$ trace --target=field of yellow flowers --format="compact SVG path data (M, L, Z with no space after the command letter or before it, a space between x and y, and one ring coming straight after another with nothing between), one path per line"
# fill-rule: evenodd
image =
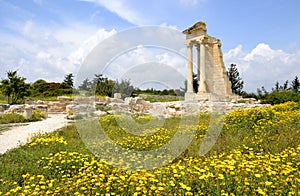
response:
M31 142L26 145L8 152L0 156L0 195L300 195L300 103L289 102L283 104L262 108L257 108L233 111L219 118L224 119L223 128L213 148L204 157L191 153L194 147L198 148L205 134L211 119L210 114L201 114L192 118L199 118L198 124L191 124L189 119L179 128L180 118L156 119L150 116L135 116L136 122L141 125L137 131L131 121L120 115L108 115L96 121L104 128L106 134L116 144L132 151L147 151L156 149L166 144L177 132L188 133L193 132L194 138L186 150L173 160L160 167L149 170L133 170L117 167L101 159L93 149L98 138L93 138L89 144L82 142L85 133L77 131L79 126L71 125L51 134L47 134L40 137L33 137ZM136 156L132 162L143 162L145 158ZM106 144L101 143L103 150L109 152L105 155L113 152L106 148ZM87 130L86 134L95 129L84 124ZM127 128L132 128L129 134Z

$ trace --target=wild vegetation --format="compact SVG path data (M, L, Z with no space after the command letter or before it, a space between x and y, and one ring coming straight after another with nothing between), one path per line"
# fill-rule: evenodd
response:
M39 100L46 100L53 101L57 100L57 96L71 96L75 94L82 94L88 96L94 95L104 97L112 97L115 92L121 93L122 98L141 95L151 102L162 101L173 101L182 100L186 89L186 80L183 88L177 89L171 89L157 90L152 88L143 90L133 86L129 80L121 80L121 81L109 79L102 74L95 74L93 79L86 78L78 87L74 87L74 76L72 73L66 74L64 79L61 83L57 82L48 82L42 79L39 79L30 84L25 82L26 78L18 76L17 71L7 71L7 79L2 79L0 82L0 103L6 103L13 104L24 103L24 99ZM231 88L233 93L240 95L245 98L253 98L260 100L264 103L274 104L283 103L289 101L300 102L300 82L296 75L290 84L288 80L284 84L280 85L278 81L269 93L264 87L262 87L257 89L257 93L248 93L243 90L244 82L240 76L237 65L232 63L228 69L227 74L232 85ZM197 76L194 74L193 86L196 93L198 88Z
M164 119L159 119L149 116L133 115L133 121L122 115L108 115L97 120L96 125L102 128L107 136L122 148L134 151L147 151L167 144L176 132L193 133L195 137L185 152L172 161L161 167L150 170L128 170L122 167L115 167L106 160L91 153L81 139L84 133L76 130L80 124L66 127L54 133L32 138L28 144L17 149L12 150L0 156L0 194L7 195L143 195L298 195L300 190L300 172L299 168L300 154L300 103L289 102L259 109L257 108L233 111L223 116L216 117L224 120L223 128L213 148L205 156L197 156L191 152L200 147L194 145L196 140L201 141L212 119L212 114L201 114L188 118L199 119L198 124L193 124L188 120L184 121L179 117ZM141 163L145 160L137 156L130 162L135 163ZM110 149L101 146L105 143L99 143L99 148L110 153ZM95 130L93 126L86 126L86 131ZM113 162L122 163L122 159L112 160ZM154 161L160 157L152 157ZM136 122L140 126L134 126ZM143 125L148 128L143 129Z
M31 84L26 83L26 78L22 77L18 75L17 71L7 71L7 78L0 81L0 102L4 103L13 104L20 104L24 103L25 99L42 100L52 100L53 97L57 98L57 96L64 95L72 95L74 91L73 90L73 74L67 74L63 82L62 83L54 82L46 82L45 80L39 79Z
M30 122L37 121L44 119L48 116L47 115L46 113L39 110L33 110L33 112L31 118L25 118L23 115L13 112L14 113L0 114L0 124L18 123Z

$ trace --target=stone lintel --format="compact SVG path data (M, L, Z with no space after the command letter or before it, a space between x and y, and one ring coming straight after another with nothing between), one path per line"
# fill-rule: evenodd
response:
M201 31L205 33L206 34L207 32L206 23L202 21L196 23L191 27L190 27L182 32L187 35L189 34L193 34L192 33Z

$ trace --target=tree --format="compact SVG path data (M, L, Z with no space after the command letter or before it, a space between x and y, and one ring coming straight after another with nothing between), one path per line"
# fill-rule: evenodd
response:
M79 85L78 89L81 90L86 91L90 91L92 88L92 81L91 81L87 78L84 80L83 81L81 85Z
M291 90L296 91L294 92L299 92L300 84L299 80L297 76L295 76L295 77L291 84Z
M289 81L287 80L286 80L283 86L283 91L288 91L289 89L288 90L288 85Z
M8 71L7 74L7 79L2 79L0 83L0 89L3 94L7 96L7 98L8 104L12 104L21 103L24 99L24 97L29 95L30 91L30 85L26 83L25 82L26 78L18 76L17 73L17 71Z
M131 96L134 90L134 88L131 84L130 80L126 80L126 79L120 82L116 81L114 88L114 93L121 93L122 98L129 97Z
M31 84L32 96L41 96L45 95L45 92L50 90L50 89L46 87L48 87L48 83L44 80L42 79L40 79Z
M272 91L275 92L279 92L280 90L280 86L278 80L275 84L275 88L272 88Z
M242 94L242 90L243 88L244 82L240 76L239 78L239 72L237 68L236 64L231 64L228 70L227 74L231 83L231 86L232 92L238 95L240 95Z
M95 76L92 83L92 87L96 95L106 96L110 96L112 95L115 84L116 83L112 80L105 77L101 74L95 74Z
M66 75L65 76L64 80L62 84L65 84L67 88L72 88L74 84L74 80L73 79L74 75L71 73Z

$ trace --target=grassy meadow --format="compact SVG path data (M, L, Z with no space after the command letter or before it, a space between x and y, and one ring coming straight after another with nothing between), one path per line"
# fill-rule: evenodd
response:
M28 144L12 150L0 156L0 195L225 195L300 195L300 103L289 102L273 106L233 111L225 115L216 117L210 114L201 114L182 118L176 117L166 119L156 118L146 115L134 115L132 120L123 115L111 114L98 119L93 119L89 121L80 121L50 134L32 136ZM197 154L201 143L208 129L217 129L222 123L222 129L215 144L210 151L203 156ZM155 150L171 143L178 144L180 152L180 140L171 140L178 134L183 137L190 134L194 136L186 148L182 153L165 151L160 154L154 154ZM143 167L143 163L152 160L153 168L148 170ZM168 159L168 153L179 155L174 159ZM117 146L125 150L126 157L122 151L116 153ZM144 156L139 153L153 151L151 155ZM108 143L103 137L109 138L115 146ZM122 158L116 159L115 154L119 154ZM133 164L135 169L129 169ZM211 126L213 119L216 123Z

